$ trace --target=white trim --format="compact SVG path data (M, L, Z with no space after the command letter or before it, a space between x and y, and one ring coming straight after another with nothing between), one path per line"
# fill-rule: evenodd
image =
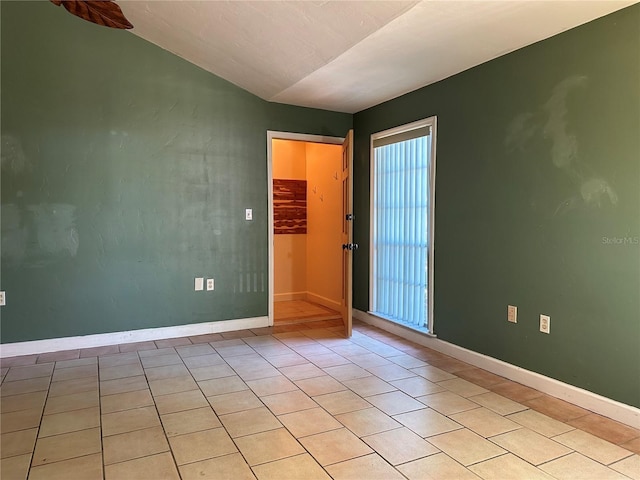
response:
M273 327L274 321L274 232L273 202L273 174L272 141L276 139L300 141L314 143L333 144L340 145L344 142L344 138L309 134L304 134L267 130L267 160L268 216L268 279L268 325Z
M429 206L429 234L428 239L429 243L428 262L428 281L427 329L431 334L435 334L434 329L434 265L435 251L434 246L435 234L435 192L437 117L436 115L407 124L371 134L370 141L370 183L369 216L370 220L369 251L369 310L373 310L375 290L374 285L374 279L376 275L374 268L374 253L373 243L376 227L374 207L375 185L374 140L389 137L428 126L430 127L431 145L431 162L429 176L429 189L430 193Z
M569 402L591 411L613 419L636 428L640 428L640 409L608 398L589 391L476 352L439 339L434 338L374 316L354 308L353 317L366 323L377 327L411 341L448 355L475 366L538 390L542 392Z
M257 317L237 319L146 329L80 336L57 338L4 344L0 345L0 358L44 353L121 344L181 337L259 328L268 327L268 317Z

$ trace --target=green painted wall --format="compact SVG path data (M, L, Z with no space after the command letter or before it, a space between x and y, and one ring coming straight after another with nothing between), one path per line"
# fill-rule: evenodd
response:
M368 309L369 185L369 138L372 133L434 115L438 116L435 237L435 331L439 338L640 408L640 6L634 6L354 115L356 241L362 246L355 256L354 307ZM538 315L551 315L551 335L538 333ZM507 304L519 306L517 326L506 322Z
M1 309L1 339L2 343L267 315L267 209L266 130L275 130L341 136L351 127L352 115L268 103L129 33L88 24L48 2L1 2L2 132L2 240L1 289L7 291L7 305ZM193 292L195 276L214 276L216 292ZM254 208L254 221L244 221L244 208Z

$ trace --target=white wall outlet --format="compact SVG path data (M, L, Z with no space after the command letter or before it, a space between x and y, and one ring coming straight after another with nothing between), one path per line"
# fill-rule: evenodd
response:
M195 280L195 291L202 291L204 288L204 278L202 277L196 277Z
M213 291L215 287L214 280L213 278L208 278L206 282L206 287L207 291Z
M516 306L508 305L507 317L508 321L513 323L517 323L517 308Z
M2 306L6 305L6 298L5 291L0 291L0 306Z
M245 219L248 220L252 220L253 218L252 214L252 210L251 208L247 208L246 210L245 208Z
M540 332L548 334L550 333L550 316L540 314Z

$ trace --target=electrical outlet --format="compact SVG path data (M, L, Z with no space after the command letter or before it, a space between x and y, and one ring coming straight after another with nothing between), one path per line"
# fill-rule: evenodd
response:
M548 334L550 333L550 316L540 314L540 332Z
M0 291L0 306L2 306L6 305L6 298L5 291Z
M195 291L202 291L204 288L204 278L202 277L196 277L195 280L195 285L194 287Z
M252 213L252 209L251 208L247 208L246 210L245 208L245 219L249 221L253 219Z
M208 278L206 282L206 287L207 291L213 291L215 287L214 280L213 278Z
M517 308L516 306L508 305L508 309L507 316L508 321L513 323L517 323Z

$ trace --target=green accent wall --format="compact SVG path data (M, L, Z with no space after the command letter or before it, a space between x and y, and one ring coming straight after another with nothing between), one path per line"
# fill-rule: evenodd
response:
M268 315L268 212L266 150L267 129L343 137L352 124L352 115L269 103L128 32L112 30L85 22L48 2L0 2L1 18L2 245L0 288L7 292L7 305L1 308L1 343L177 325ZM194 277L215 277L215 292L194 292ZM244 221L244 208L253 208L254 221Z
M474 68L355 115L355 239L360 245L354 264L354 308L368 310L369 192L369 141L372 133L434 115L438 118L435 228L434 331L441 339L640 408L640 6L633 6ZM538 332L539 314L551 316L550 335ZM518 324L507 323L507 304L518 305Z

